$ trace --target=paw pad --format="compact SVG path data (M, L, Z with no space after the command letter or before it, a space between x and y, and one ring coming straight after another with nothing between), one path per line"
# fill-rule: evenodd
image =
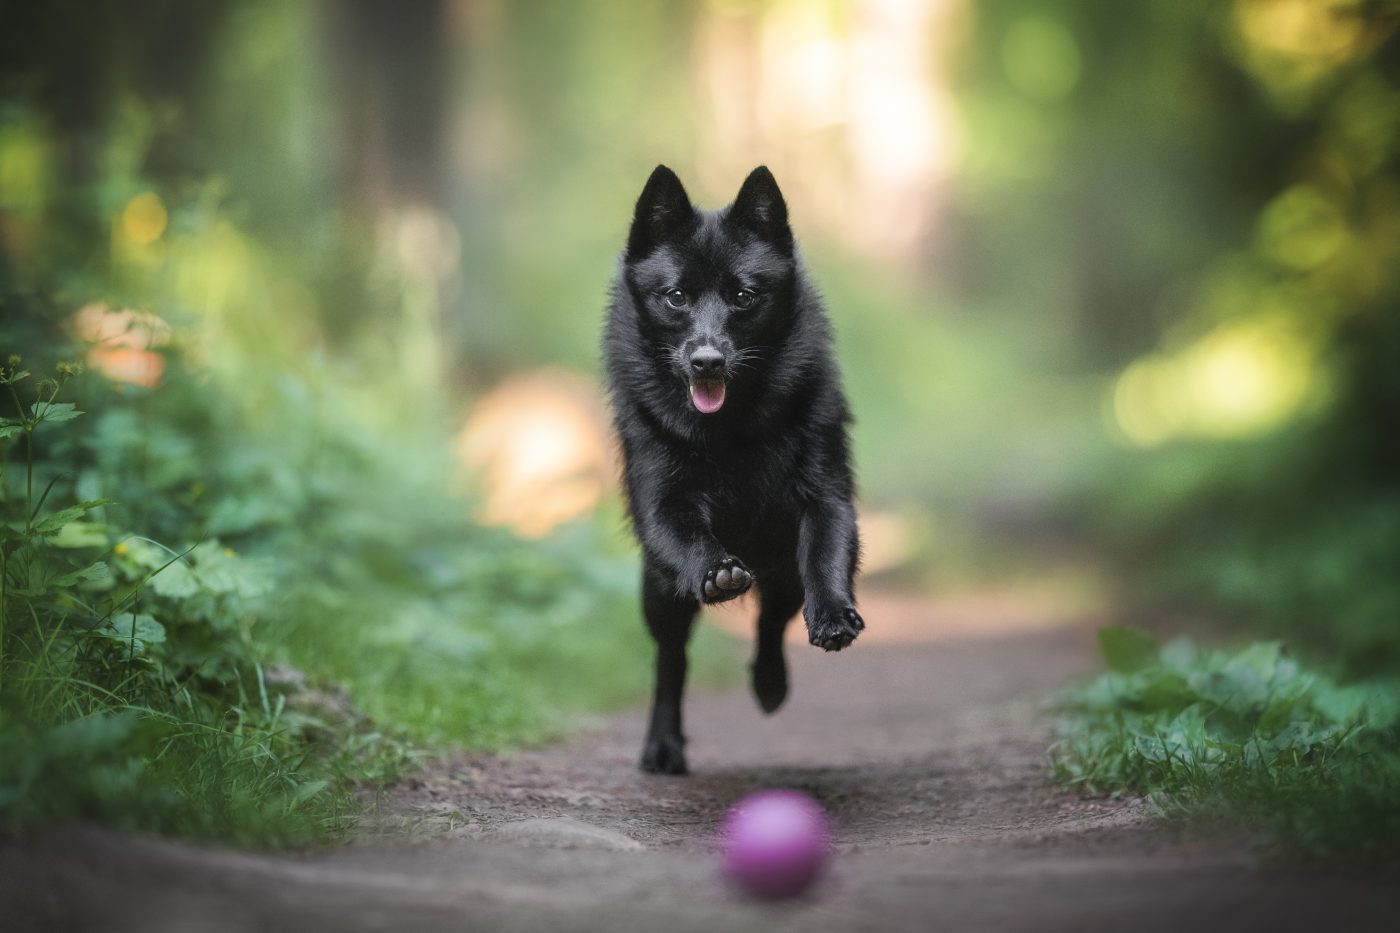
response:
M743 564L735 558L727 557L707 573L702 584L702 592L704 603L716 603L735 598L748 590L753 582L753 576Z

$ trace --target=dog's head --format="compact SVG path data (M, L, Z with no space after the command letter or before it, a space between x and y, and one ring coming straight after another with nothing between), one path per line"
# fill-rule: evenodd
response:
M759 166L746 178L733 204L714 212L696 210L675 172L658 165L649 178L637 203L624 258L624 276L634 302L642 335L661 354L664 367L687 392L693 410L703 416L715 415L748 382L761 377L767 361L791 329L795 306L797 263L785 202L771 171Z

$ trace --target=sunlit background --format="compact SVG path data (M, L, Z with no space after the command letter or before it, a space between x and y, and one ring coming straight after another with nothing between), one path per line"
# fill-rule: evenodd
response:
M413 483L437 484L481 522L532 540L580 541L628 560L598 355L603 310L634 200L654 164L672 165L702 206L727 204L752 166L769 164L783 188L811 270L829 302L851 398L870 584L940 591L1061 574L1121 597L1277 627L1358 669L1400 663L1400 452L1400 171L1400 6L1387 0L744 0L549 3L495 0L172 2L7 5L0 35L0 347L33 361L78 357L89 369L86 404L111 396L130 408L99 440L156 430L140 461L144 486L210 504L208 531L236 544L313 514L354 525L413 520L397 499ZM391 463L391 484L352 494L323 490L326 437L345 439L346 461ZM277 502L217 498L238 484L215 476L151 486L155 462L240 471ZM131 530L159 536L159 511L132 507ZM119 499L94 473L73 494ZM83 463L109 463L96 440Z

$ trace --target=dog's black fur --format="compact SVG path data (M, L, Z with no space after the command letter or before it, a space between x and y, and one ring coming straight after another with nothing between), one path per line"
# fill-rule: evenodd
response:
M782 704L789 688L781 638L787 622L803 607L810 642L827 650L842 650L865 628L852 595L859 550L846 428L850 418L833 358L827 314L799 259L782 194L766 166L751 172L732 205L714 212L695 210L675 173L658 165L639 199L613 291L604 344L615 422L623 450L630 515L644 554L642 597L645 620L658 648L655 697L640 767L649 772L680 774L687 770L680 717L688 637L698 606L734 599L756 584L761 597L751 683L758 702L770 714Z

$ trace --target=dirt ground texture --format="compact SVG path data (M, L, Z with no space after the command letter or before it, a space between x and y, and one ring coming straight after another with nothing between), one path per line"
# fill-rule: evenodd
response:
M793 696L776 716L763 717L745 690L694 693L686 708L690 777L657 777L636 770L645 713L635 710L589 724L567 743L501 756L460 754L435 763L380 802L376 833L349 848L289 854L231 852L74 827L0 847L0 930L610 930L1233 930L1395 929L1400 897L1385 880L1262 861L1244 842L1184 842L1153 824L1148 806L1136 801L1085 800L1055 788L1046 766L1047 696L1095 667L1092 617L998 595L942 603L874 593L861 603L870 627L852 649L833 655L791 642ZM770 787L795 787L818 799L832 818L838 848L826 878L801 900L776 904L751 901L728 886L719 870L716 830L728 807L748 792ZM720 623L735 628L743 617L730 611Z

